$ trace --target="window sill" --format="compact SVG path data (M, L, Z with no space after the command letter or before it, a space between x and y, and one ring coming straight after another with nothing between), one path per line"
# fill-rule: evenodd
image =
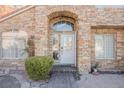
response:
M98 58L100 59L94 59L97 60L116 60L116 58L111 58L107 59L101 58L102 59Z
M26 59L0 59L0 61L6 61L4 60L14 61L18 60L19 61L24 61Z

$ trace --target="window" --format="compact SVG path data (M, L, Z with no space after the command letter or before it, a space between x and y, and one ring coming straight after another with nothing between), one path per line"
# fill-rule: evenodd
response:
M115 48L113 47L115 46L114 43L114 36L112 35L106 34L108 35L95 35L95 53L96 59L113 59L114 57Z
M1 36L1 44L0 51L1 49L0 53L0 55L1 53L0 58L5 59L22 59L26 57L26 54L24 50L26 45L26 39L23 37L19 37L19 34L21 33L15 32L3 32Z
M107 8L124 8L124 6L122 5L96 5L96 8L102 8L100 9Z
M60 21L56 23L55 23L52 28L54 31L73 31L74 29L74 25L72 23L65 21Z
M64 50L68 51L66 50L72 50L73 44L72 46L72 42L73 38L70 36L66 37L64 37Z

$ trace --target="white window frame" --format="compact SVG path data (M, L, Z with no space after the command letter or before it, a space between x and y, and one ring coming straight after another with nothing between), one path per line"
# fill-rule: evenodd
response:
M114 60L116 57L116 46L115 35L111 34L95 34L95 36L96 36L100 35L103 36L108 36L108 35L113 37L113 57L111 58L109 58L104 55L104 57L98 58L96 55L96 45L95 48L95 59L98 60L100 59L103 60L101 59L106 60ZM95 38L94 36L94 41L95 39ZM96 44L95 42L94 46ZM103 47L105 47L104 45Z
M27 58L27 54L26 52L25 57L16 57L18 58L14 57L15 58L9 57L5 57L7 58L3 57L3 53L2 46L3 48L2 44L3 40L1 39L5 37L2 37L2 33L3 33L5 32L1 32L0 35L0 51L1 49L0 55L0 59L5 60L10 60L8 59L13 60L19 60L20 59L21 60ZM23 38L20 39L23 40L24 39L25 41L25 48L27 45L27 38ZM12 31L14 30L10 31L7 32L14 32L18 33L18 31ZM16 38L19 40L19 38L15 37ZM13 36L12 38L14 38ZM11 37L11 36L10 35L10 37ZM14 51L15 51L15 50L14 49ZM18 54L18 51L17 52Z

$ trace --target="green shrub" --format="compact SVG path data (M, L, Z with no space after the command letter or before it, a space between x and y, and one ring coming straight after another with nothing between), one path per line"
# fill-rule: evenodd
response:
M54 62L52 58L47 56L34 56L36 57L31 57L26 60L25 65L25 66L27 73L28 74L30 79L35 80L43 80L48 79L50 71L51 71L53 63Z

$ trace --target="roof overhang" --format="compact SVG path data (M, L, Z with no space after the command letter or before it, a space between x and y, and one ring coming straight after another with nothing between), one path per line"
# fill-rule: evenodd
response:
M4 16L0 17L0 23L12 17L24 12L25 11L34 7L36 5L29 5L25 6L19 9L8 14Z

